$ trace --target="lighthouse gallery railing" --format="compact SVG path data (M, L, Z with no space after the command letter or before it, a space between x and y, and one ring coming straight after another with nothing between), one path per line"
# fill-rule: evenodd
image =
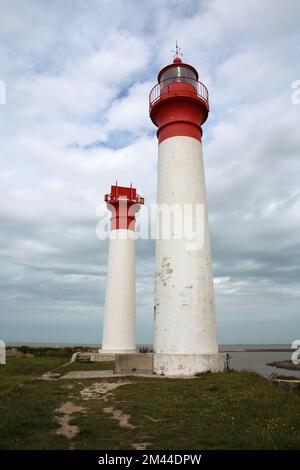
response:
M195 88L197 96L203 100L206 104L209 110L209 97L208 90L202 82L196 80L189 77L171 77L157 83L152 89L149 96L149 105L151 109L156 102L162 97L167 97L168 93L173 94L174 90L169 86L175 83L185 83L183 84L189 83ZM180 86L176 86L176 93L180 93ZM185 95L186 91L186 87L182 87L182 91Z

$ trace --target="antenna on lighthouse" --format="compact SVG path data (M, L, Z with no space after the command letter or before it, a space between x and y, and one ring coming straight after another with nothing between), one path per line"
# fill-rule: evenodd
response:
M183 56L183 55L181 47L179 45L178 41L176 41L176 46L175 50L171 50L175 55L174 54L174 59L181 59L179 58Z

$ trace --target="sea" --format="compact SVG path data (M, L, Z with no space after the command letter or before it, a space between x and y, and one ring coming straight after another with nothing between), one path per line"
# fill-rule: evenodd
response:
M271 345L220 345L220 351L229 353L229 365L232 369L241 371L242 370L253 371L265 377L269 377L273 374L285 376L292 376L300 378L300 371L290 370L272 367L267 365L268 363L287 360L291 360L292 353L295 351L291 349L291 344L275 344Z
M225 345L220 345L220 351L229 353L229 364L231 369L242 371L242 370L253 371L263 376L269 377L273 374L285 376L291 376L300 377L300 371L281 369L266 365L269 363L277 361L290 360L293 351L290 344L233 344L231 345L227 344ZM86 347L99 348L100 344L82 344L76 343L72 344L68 343L12 343L6 342L7 346L18 346L25 345L33 347L70 347L81 346ZM145 347L152 348L152 345L138 345L138 347Z

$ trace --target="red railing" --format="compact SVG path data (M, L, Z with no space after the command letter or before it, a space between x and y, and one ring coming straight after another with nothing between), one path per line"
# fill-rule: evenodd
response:
M170 95L174 94L174 91L170 85L177 83L191 84L194 88L196 92L196 96L202 99L205 103L209 110L209 96L208 91L204 84L192 78L188 77L170 77L156 84L152 89L149 96L149 105L151 110L154 104L161 98L166 98L170 93ZM187 90L186 87L182 87L183 94L186 94ZM176 93L180 93L180 87L176 86Z
M131 198L126 196L127 195L122 195L114 196L110 194L106 194L105 197L105 202L109 203L113 204L111 203L119 202L120 200L124 200L139 204L144 204L144 198L140 197L137 193L134 197Z

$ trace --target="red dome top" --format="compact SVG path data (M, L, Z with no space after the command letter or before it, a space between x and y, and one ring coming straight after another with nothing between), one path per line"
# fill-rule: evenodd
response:
M182 61L180 57L178 56L176 56L173 61L174 64L178 63L182 63Z

